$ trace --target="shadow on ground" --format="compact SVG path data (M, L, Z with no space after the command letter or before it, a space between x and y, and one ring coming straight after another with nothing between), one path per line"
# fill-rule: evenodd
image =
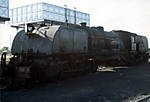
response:
M60 81L56 83L51 83L30 89L26 89L15 91L8 91L4 93L4 98L6 102L125 102L130 100L134 100L137 97L143 94L149 94L150 90L149 85L150 87L150 63L147 64L134 66L127 68L129 67L121 67L115 68L110 71L109 70L103 71L99 71L96 73L70 79L62 81Z

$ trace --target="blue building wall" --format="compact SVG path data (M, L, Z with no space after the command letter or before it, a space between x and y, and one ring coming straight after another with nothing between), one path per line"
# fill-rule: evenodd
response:
M0 0L0 18L4 18L8 19L9 17L9 0ZM1 21L1 20L0 19L0 21Z
M43 3L38 3L30 5L22 6L23 7L14 8L10 10L10 22L8 23L13 24L23 24L29 22L29 23L32 22L36 22L44 20L44 19L49 20L61 22L65 22L65 8L50 4L46 3L45 3L41 2ZM82 22L86 22L89 27L90 25L90 16L89 14L77 11L76 10L76 14L74 10L68 9L67 8L67 13L68 23L74 24L75 22L75 13L76 15L76 24L80 24Z

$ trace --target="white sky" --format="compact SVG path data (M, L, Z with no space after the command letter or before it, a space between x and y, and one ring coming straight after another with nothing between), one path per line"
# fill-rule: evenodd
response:
M23 5L30 4L41 1L53 4L60 6L64 6L64 4L67 4L68 7L72 9L76 6L77 10L88 13L91 15L91 26L103 26L106 31L114 30L124 30L147 36L150 41L149 26L150 28L150 0L11 0L9 1L10 7L11 8L18 7ZM11 29L7 30L7 25L6 27L2 26L0 26L0 39L1 37L0 44L0 48L5 45L10 46L10 40L11 40L12 42L13 37L15 34L15 30L11 31ZM12 38L10 39L10 35Z

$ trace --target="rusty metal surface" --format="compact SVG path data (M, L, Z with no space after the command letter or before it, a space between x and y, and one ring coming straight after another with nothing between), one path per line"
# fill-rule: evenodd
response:
M53 39L54 35L49 35L49 36L44 33L48 30L44 28L45 29L38 29L40 30L36 31L36 35L32 35L31 37L27 35L26 35L24 31L20 31L16 36L13 42L12 47L12 54L24 52L28 52L27 51L32 49L33 53L37 53L37 52L45 54L49 54L47 55L51 54ZM55 30L57 30L57 28L52 28Z
M89 30L93 32L91 34L89 33L90 40L89 41L90 45L89 43L90 46L88 47L91 49L92 53L97 54L102 54L102 55L106 54L106 55L110 54L110 50L112 52L120 51L121 46L120 46L122 42L120 39L118 34L111 32L107 32L102 29L100 29L96 27L91 27L93 28Z
M136 36L136 38L135 39L137 44L139 44L139 51L142 52L146 52L148 49L148 41L146 37L144 36L138 36L140 35Z
M139 36L135 34L126 32L121 32L121 34L116 31L108 32L98 28L81 27L67 26L50 26L46 27L43 27L38 30L34 30L35 35L31 35L31 36L26 35L24 31L20 31L16 36L13 42L12 47L12 54L19 53L23 52L21 51L27 52L27 51L32 49L33 52L36 53L38 52L42 54L48 54L46 55L57 54L80 53L87 53L89 52L95 54L104 54L101 52L105 52L107 54L111 51L112 53L112 51L117 53L119 51L131 50L131 35L135 38L135 42L133 42L139 44L139 51L144 52L146 52L148 47L147 38L143 36Z
M26 35L24 31L20 31L16 36L13 42L12 47L12 54L24 52L28 52L27 51L32 49L33 53L37 53L37 52L49 55L53 53L57 54L58 53L86 53L88 50L88 35L86 31L82 29L75 29L71 27L59 26L51 26L49 27L43 27L38 30L34 31L35 35L31 35L31 36Z
M55 36L54 42L53 45L53 53L86 53L88 50L88 34L85 30L79 29L75 29L71 27L69 27L61 26L59 30Z

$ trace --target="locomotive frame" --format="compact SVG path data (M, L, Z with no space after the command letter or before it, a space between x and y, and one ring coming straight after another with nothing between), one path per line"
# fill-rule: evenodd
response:
M148 50L148 42L146 37L142 36L132 33L124 31L116 31L106 32L103 27L86 27L84 23L82 26L73 25L63 26L47 26L35 28L30 32L30 30L26 35L24 31L20 31L16 36L13 42L12 49L12 54L14 55L10 60L9 64L6 66L2 66L4 71L10 77L12 81L14 85L24 84L24 82L29 82L29 80L33 82L44 82L50 79L60 79L66 77L93 72L93 73L97 71L99 65L108 66L131 65L143 62L145 63L148 61L149 55L147 52ZM4 65L5 59L2 58L2 65Z

